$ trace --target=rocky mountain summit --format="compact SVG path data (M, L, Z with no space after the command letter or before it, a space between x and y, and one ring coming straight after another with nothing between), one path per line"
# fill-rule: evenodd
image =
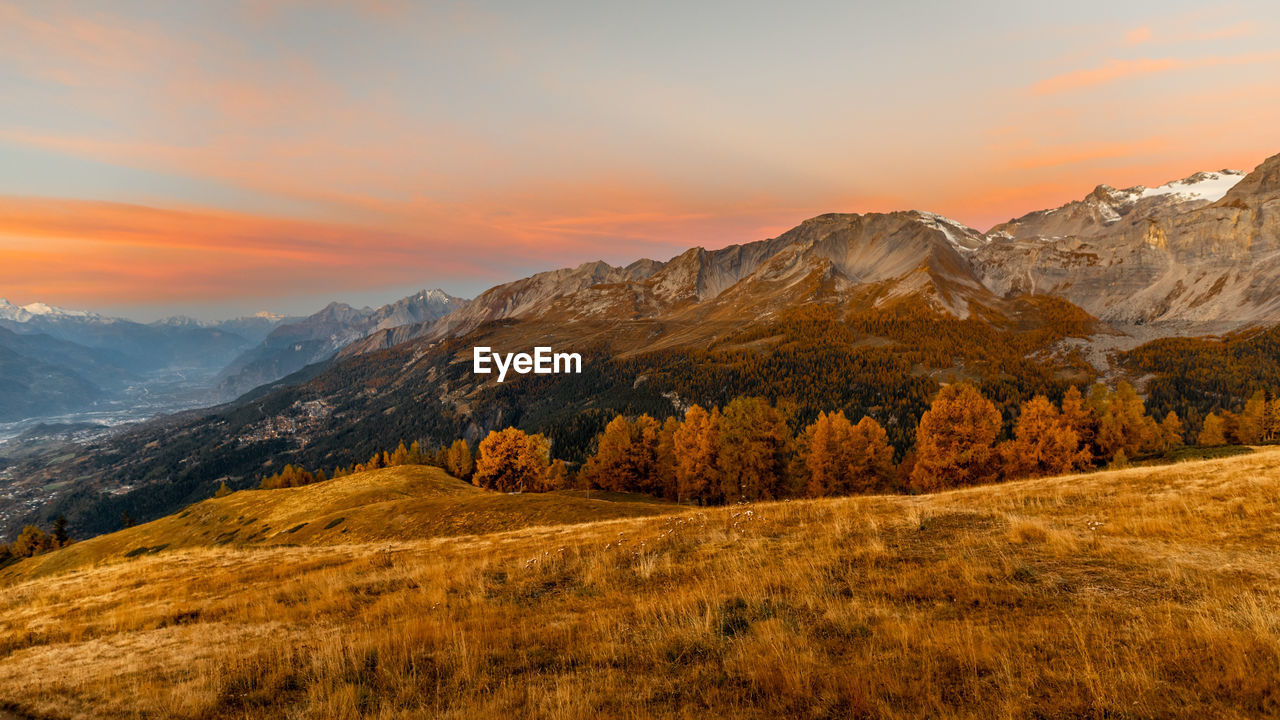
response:
M1280 180L1280 156L1274 156L1247 175L1233 172L1201 173L1162 187L1171 191L1155 193L1140 187L1118 192L1102 185L1086 198L1053 211L1041 211L993 228L987 235L989 242L973 256L974 267L986 286L1004 297L1019 293L1053 294L1072 302L1105 321L1121 325L1137 324L1194 327L1210 324L1243 325L1280 321Z

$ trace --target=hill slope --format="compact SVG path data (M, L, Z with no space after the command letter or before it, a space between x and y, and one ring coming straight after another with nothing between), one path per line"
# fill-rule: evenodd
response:
M1273 559L1280 516L1280 452L1270 450L1243 457L1006 484L919 497L869 497L698 510L667 507L671 515L407 542L296 547L220 547L169 551L5 586L0 602L0 701L21 712L64 717L604 717L1006 717L1245 718L1280 714L1280 573Z
M298 488L243 491L197 503L178 513L142 525L79 542L59 552L36 557L15 567L0 569L0 578L26 577L181 548L233 546L325 545L403 540L497 532L524 527L567 524L662 513L671 507L646 497L612 494L613 500L605 500L599 492L594 499L570 493L512 495L485 490L452 477L432 466L401 466L365 472Z

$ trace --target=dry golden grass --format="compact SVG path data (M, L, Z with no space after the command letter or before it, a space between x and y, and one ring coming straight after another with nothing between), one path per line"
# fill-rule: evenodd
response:
M532 526L566 524L670 512L671 507L638 495L595 493L588 497L578 492L511 495L481 489L429 466L399 466L357 474L297 488L237 492L223 498L210 499L156 521L75 544L60 552L39 556L14 568L0 569L0 581L64 571L94 563L116 561L180 548L261 545L332 545L488 533Z
M1280 451L1235 458L1007 484L927 496L855 498L693 510L656 506L668 515L420 540L299 547L246 545L172 550L9 582L0 601L0 700L36 717L327 718L507 717L1248 718L1280 715Z

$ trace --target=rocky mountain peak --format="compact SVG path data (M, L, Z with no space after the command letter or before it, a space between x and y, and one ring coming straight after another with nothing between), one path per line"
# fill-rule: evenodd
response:
M1267 159L1251 172L1240 180L1224 194L1218 204L1226 206L1236 205L1257 206L1263 203L1280 198L1280 153Z

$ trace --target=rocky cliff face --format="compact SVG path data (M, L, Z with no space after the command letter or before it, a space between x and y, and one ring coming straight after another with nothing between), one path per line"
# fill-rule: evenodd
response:
M1152 190L1140 187L1119 191L1102 185L1083 200L1053 210L1037 212L994 228L988 234L990 242L973 256L974 267L983 282L997 294L1037 293L1057 295L1074 303L1102 319L1116 324L1235 325L1280 321L1280 156L1275 156L1247 175L1233 171L1204 173Z

